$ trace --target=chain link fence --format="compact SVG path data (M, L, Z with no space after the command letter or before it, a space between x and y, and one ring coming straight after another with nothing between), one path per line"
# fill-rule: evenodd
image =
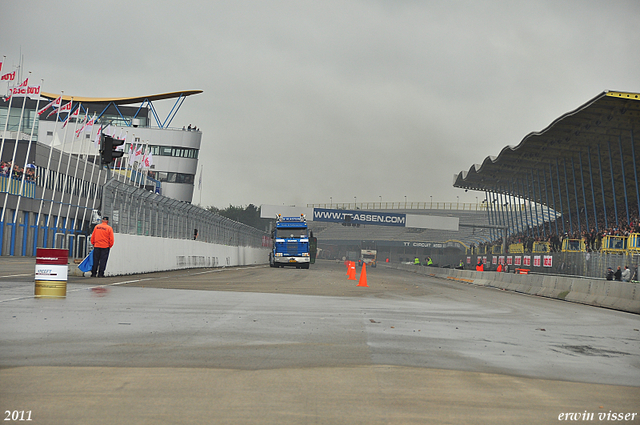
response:
M175 239L194 239L205 242L223 245L236 246L262 247L267 233L261 231L252 227L232 220L188 203L172 199L111 179L103 186L101 214L110 218L110 224L117 233Z

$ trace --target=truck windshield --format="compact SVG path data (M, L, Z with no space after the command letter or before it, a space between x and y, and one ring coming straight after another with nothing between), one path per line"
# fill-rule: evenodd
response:
M307 229L305 228L283 228L281 229L277 229L277 237L280 238L297 238L306 237L307 235Z

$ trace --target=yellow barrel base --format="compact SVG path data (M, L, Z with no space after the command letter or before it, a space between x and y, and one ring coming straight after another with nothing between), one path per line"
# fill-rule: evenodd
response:
M34 291L36 297L56 297L54 298L66 297L67 281L48 281L36 280L35 283L35 293Z

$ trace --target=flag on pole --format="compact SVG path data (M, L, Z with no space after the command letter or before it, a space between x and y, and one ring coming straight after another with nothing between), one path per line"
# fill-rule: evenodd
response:
M140 162L142 158L143 152L143 144L141 143L135 147L132 160L131 159L132 163L137 161Z
M42 115L49 107L53 107L55 109L59 107L61 104L62 98L61 96L56 99L52 101L43 108L38 111L38 115Z
M25 86L21 85L16 87L9 90L8 98L12 96L18 97L35 96L39 95L40 91L40 86Z
M81 128L76 130L75 133L76 138L79 137L86 125L88 117L88 109L86 109L85 114L81 121Z
M76 118L76 120L79 116L79 114L81 107L81 105L79 105L71 115L70 113L64 121L62 128L64 128L70 120L70 118Z
M100 128L97 132L96 136L94 140L94 145L98 151L100 148L100 140L102 132L102 128Z
M0 79L0 80L7 81L14 81L16 76L16 71L11 72L13 73L8 73L1 76Z
M92 118L86 123L85 128L85 133L92 133L93 127L95 123L96 119L96 114L94 111L94 114Z
M124 152L126 141L126 140L128 133L125 133L124 137L122 137L122 132L121 132L118 138L118 139L123 141L123 143L117 147L116 148L117 151L121 151Z
M39 94L39 86L34 88L28 87L28 78L27 78L19 85L13 88L9 89L9 92L8 97L16 96L17 97L23 97L27 96L29 90L33 91L37 90Z
M153 156L150 149L144 154L142 161L143 168L150 168L153 164Z
M59 112L60 114L67 113L71 112L72 108L72 101L69 101L68 103L64 105L59 108ZM50 113L49 115L51 115Z
M59 110L59 114L72 111L71 110L71 101L68 102L68 103L58 108ZM56 113L56 107L54 107L54 108L47 116L47 118L53 114Z

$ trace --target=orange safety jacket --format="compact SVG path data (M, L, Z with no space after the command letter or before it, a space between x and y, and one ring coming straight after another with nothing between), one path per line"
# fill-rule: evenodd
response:
M111 248L114 244L114 235L112 227L105 223L101 223L95 227L91 237L91 243L94 247L101 248Z
M480 264L476 266L476 271L484 271L484 267L483 264Z

